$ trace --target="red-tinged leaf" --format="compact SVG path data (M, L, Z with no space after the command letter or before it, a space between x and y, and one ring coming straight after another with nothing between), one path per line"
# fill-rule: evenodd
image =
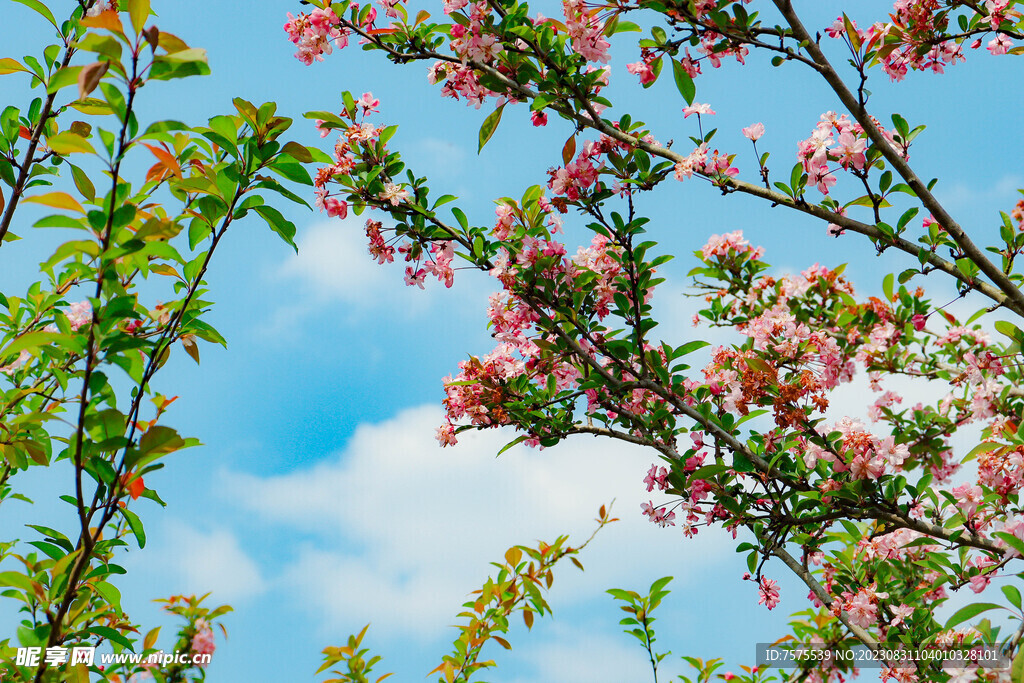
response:
M842 18L846 32L854 51L858 53L860 52L861 42L860 36L858 32L851 21L845 13L843 13Z
M159 29L155 26L151 26L141 33L154 52L159 45L159 38L160 34Z
M522 557L522 550L516 547L514 547L507 550L504 556L509 565L513 567L517 566Z
M27 140L31 140L31 132L28 128L24 126L19 126L19 137Z
M421 10L417 13L414 24L414 27L427 19L431 16L426 10Z
M957 319L951 314L944 310L939 309L939 311L946 319L951 325L957 325L958 323Z
M133 500L137 500L146 489L143 478L140 476L129 482L128 489L129 494Z
M146 182L158 182L174 175L162 162L158 162L151 167L147 172L146 177Z
M194 335L187 334L180 337L180 342L185 350L199 366L200 363L199 350Z
M568 138L563 147L562 152L563 165L568 165L574 157L576 149L576 138L575 134Z
M83 17L80 21L81 25L88 28L104 29L109 30L124 37L123 27L117 12L112 10L108 10L91 17Z
M1 186L0 188L0 213L4 212L6 202L2 188Z
M376 682L376 683L380 683L386 679L394 675L393 671L392 673L385 674L378 678Z
M84 99L97 87L101 79L109 68L109 61L98 61L91 64L84 66L78 75L77 83L79 90L79 99Z
M162 166L178 179L182 178L182 173L180 165L174 155L164 148L145 143L141 143L155 155Z
M69 194L64 192L53 192L24 198L24 202L35 203L54 208L74 211L84 214L85 212L80 203Z
M581 562L575 557L570 557L570 560L582 571L584 571L584 568Z
M394 28L382 28L378 29L371 29L367 31L367 34L372 35L380 35L393 34L398 32L398 29Z
M496 635L491 637L494 640L507 650L511 650L512 648L510 644L504 639Z
M532 629L532 626L534 622L534 615L533 611L529 610L523 610L523 616L524 622L528 629Z

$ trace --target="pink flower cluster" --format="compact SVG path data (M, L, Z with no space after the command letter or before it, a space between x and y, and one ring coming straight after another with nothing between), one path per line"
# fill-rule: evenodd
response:
M203 619L199 619L195 622L196 632L191 641L191 650L194 655L212 655L216 648L214 640L214 636L211 626ZM200 664L200 666L205 666L205 664Z
M831 611L837 615L841 612L846 612L851 622L862 628L870 628L877 625L879 617L878 603L880 599L888 598L888 593L876 591L877 585L872 583L870 586L861 588L856 594L844 590L841 598L833 601Z
M669 511L664 507L655 508L652 502L641 503L642 515L649 517L650 521L657 524L662 527L674 526L675 512Z
M553 168L548 171L549 177L548 186L555 195L563 195L570 201L577 201L583 193L597 182L598 176L604 165L603 160L595 165L595 160L604 150L603 146L593 141L587 141L579 153L570 163L563 167Z
M333 46L343 49L348 43L348 31L340 28L340 20L331 7L323 9L317 8L308 14L302 13L296 18L289 12L284 28L290 39L299 49L294 56L308 66L315 61L323 61L323 55L333 53Z
M810 137L798 143L797 156L809 178L809 182L815 185L820 192L827 195L830 187L838 181L833 170L829 166L829 162L836 162L844 171L864 171L869 140L864 130L858 123L851 121L846 114L839 116L830 111L822 115L819 122ZM893 132L887 130L875 121L875 126L887 141L889 145L903 157L908 158L905 143L901 144L895 141Z
M842 450L839 456L810 441L805 441L803 459L807 468L814 468L819 460L831 463L833 471L839 473L849 471L854 479L879 479L883 474L901 472L903 463L910 455L908 447L904 444L896 444L893 436L878 437L870 434L860 420L843 417L833 427L820 430L823 435L833 431L839 431L842 435Z
M643 481L647 488L646 491L651 492L656 487L661 491L666 490L668 486L667 479L669 473L666 467L658 467L656 464L651 467Z
M608 51L610 44L604 35L604 25L597 12L592 12L584 0L563 0L563 9L566 20L566 25L573 49L588 61L594 62L607 63L610 58Z
M743 254L749 254L750 259L760 259L764 252L763 247L752 247L748 240L744 239L742 230L737 230L730 233L712 235L704 246L700 249L703 259L709 260L717 256L722 258L733 257Z
M458 23L452 25L449 34L451 38L450 45L453 51L462 61L464 66L469 60L486 64L492 64L503 51L501 43L495 35L486 31L484 25L491 12L490 6L485 2L478 2L472 5L468 27Z
M456 99L465 98L467 104L479 109L487 97L497 97L501 95L481 85L478 80L474 69L468 65L458 66L446 61L437 61L428 69L428 82L432 84L443 82L442 91L442 96Z
M965 59L961 47L953 40L941 38L948 25L948 8L938 0L897 0L894 4L891 22L874 24L866 30L858 30L854 21L850 21L865 52L876 47L883 71L894 81L902 81L910 70L930 70L936 73L944 73L944 67ZM843 20L840 16L826 31L833 39L847 35Z
M764 604L770 610L777 606L780 602L780 595L777 581L762 577L759 586L759 597L758 604Z
M680 181L692 177L695 173L704 175L714 179L722 179L734 177L739 174L739 170L731 165L735 155L721 155L718 150L710 151L707 143L702 143L689 155L681 161L676 163L674 170L674 178Z
M344 219L348 216L348 202L328 193L327 185L335 176L348 174L355 166L356 159L353 153L358 145L373 145L378 138L382 129L367 122L359 123L354 121L344 128L334 146L334 164L319 169L314 179L316 206L322 211L326 211L329 216ZM367 91L356 101L355 116L367 116L377 111L380 101ZM394 205L407 196L407 192L395 185L389 183L382 194L384 199L390 199ZM322 137L329 135L331 129L321 120L316 121ZM348 118L350 112L342 111L341 118Z

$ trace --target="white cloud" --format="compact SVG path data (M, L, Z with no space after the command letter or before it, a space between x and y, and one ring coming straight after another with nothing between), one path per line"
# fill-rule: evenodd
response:
M954 183L944 190L941 184L936 187L936 194L942 202L956 208L967 208L967 205L982 202L991 202L1020 197L1015 190L1024 186L1024 180L1018 175L1010 174L1002 177L995 183L985 188L980 188L962 183Z
M446 180L458 178L468 169L465 164L466 152L462 147L444 139L427 137L420 140L413 144L405 154L417 174L426 174L431 180ZM460 197L465 200L465 196Z
M469 592L489 575L490 562L500 559L508 546L552 539L567 532L575 544L589 536L597 508L617 497L614 512L623 519L605 529L579 559L588 567L584 575L568 565L555 588L563 601L592 599L611 586L647 585L660 568L670 566L685 586L687 568L704 566L733 542L714 532L686 541L677 529L659 529L640 516L640 503L658 496L645 492L641 479L655 456L637 447L582 437L541 452L517 446L496 460L494 456L510 435L493 432L465 434L456 448L439 449L431 436L442 415L435 406L406 410L385 423L361 426L338 458L288 475L264 478L242 473L226 473L224 487L239 503L267 521L317 535L322 540L297 548L294 561L285 568L285 585L295 586L297 602L316 611L325 629L356 628L372 620L375 631L427 640L445 631Z
M357 306L370 306L385 298L415 295L420 299L430 294L424 291L411 292L403 283L403 268L397 263L380 266L367 253L367 239L364 231L365 217L350 215L347 219L316 223L303 232L298 244L298 254L291 255L279 269L278 276L286 279L299 280L314 298L320 300L338 300Z
M464 312L479 321L486 311L488 295L500 286L481 272L458 270L452 289L429 275L424 288L406 286L404 279L405 262L398 253L393 263L379 264L368 254L364 225L366 217L350 215L345 219L316 223L300 234L298 254L292 254L268 277L272 283L298 289L288 305L275 310L266 324L266 332L274 337L299 327L301 321L312 316L323 316L326 310L332 315L347 318L349 322L362 321L385 310L390 315L398 313L407 319L420 321L433 311L443 308L449 320L453 314Z
M157 574L168 577L167 585L171 592L200 595L210 592L212 602L235 602L263 593L267 586L259 568L242 547L234 533L221 527L204 532L177 520L168 520L165 525L163 540L157 548L140 556L140 570L147 575Z

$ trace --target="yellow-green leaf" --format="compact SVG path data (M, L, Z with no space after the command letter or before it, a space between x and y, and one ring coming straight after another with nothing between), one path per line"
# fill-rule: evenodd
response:
M128 5L128 10L131 22L137 36L141 34L143 30L150 13L150 0L129 0Z
M47 146L57 154L62 155L77 153L94 153L94 149L90 142L84 138L71 132L62 132L47 139Z
M24 66L19 62L11 58L2 58L0 61L0 75L6 75L11 73L20 72L32 73L28 68Z
M25 202L35 203L54 208L74 211L85 214L85 210L77 200L69 194L64 192L52 192L25 198Z

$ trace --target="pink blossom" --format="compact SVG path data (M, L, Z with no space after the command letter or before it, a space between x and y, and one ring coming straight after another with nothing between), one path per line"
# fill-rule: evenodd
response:
M647 491L650 492L656 487L660 490L665 490L668 486L667 481L668 471L665 467L661 467L659 472L658 465L652 465L645 478L644 483L647 487Z
M379 199L390 202L393 206L397 206L402 201L408 198L410 192L393 183L386 183L384 190L379 194Z
M199 619L195 622L196 632L191 641L191 650L194 655L212 655L216 648L212 629L204 619ZM205 666L205 664L200 664L200 666Z
M759 588L759 599L758 604L764 604L770 610L779 604L780 598L777 581L762 577Z
M0 373L8 374L9 375L23 366L31 356L31 353L27 350L22 350L17 358L7 365L0 366Z
M457 440L454 427L449 421L445 424L440 426L436 429L435 437L436 439L442 447L449 446L453 446L457 444Z
M359 100L356 101L356 105L360 108L363 115L365 116L380 111L376 108L380 105L380 100L373 97L372 93L366 91Z
M93 318L91 304L86 300L71 304L67 317L72 329L76 331L85 325L91 323Z
M702 115L700 114L713 115L717 113L712 110L710 104L694 103L689 105L682 110L686 119L690 114L695 114Z
M1009 49L1013 47L1013 43L1011 39L1004 34L1000 33L991 41L987 44L987 48L992 55L1002 55L1007 54Z
M342 219L346 218L348 214L348 204L344 201L329 197L324 200L324 207L330 217L338 217Z
M751 125L751 126L741 129L744 136L753 142L755 142L763 136L765 132L765 127L763 123L758 122Z
M548 122L548 117L546 112L540 111L533 111L531 114L531 122L535 127L546 126Z
M914 612L914 608L905 604L900 605L891 609L891 610L895 617L890 621L889 626L894 627L898 626L903 623L906 618L911 616Z
M629 73L640 76L640 83L643 85L654 82L656 78L655 74L651 66L647 61L642 60L637 62L628 64L626 68Z

